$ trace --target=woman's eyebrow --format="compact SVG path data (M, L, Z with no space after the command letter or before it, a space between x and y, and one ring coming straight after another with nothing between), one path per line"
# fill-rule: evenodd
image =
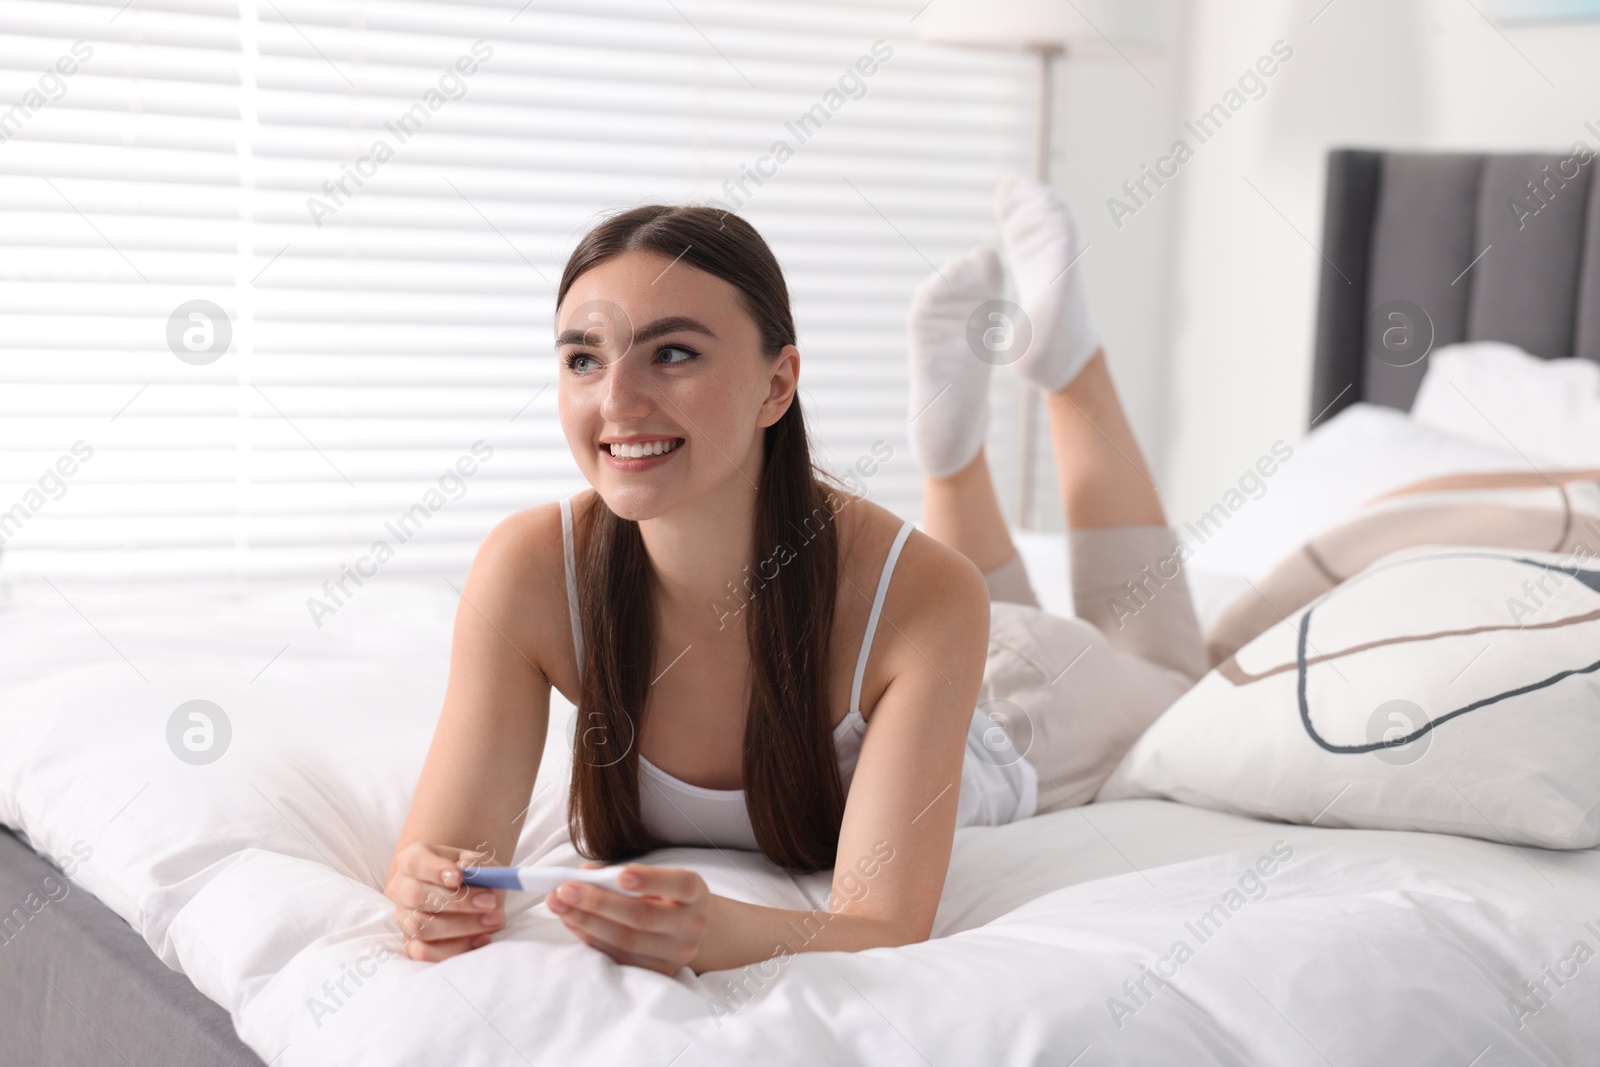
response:
M696 332L716 340L717 335L708 326L693 318L682 316L669 316L654 321L640 328L634 334L634 344L646 343L667 334L678 332Z
M696 332L716 340L717 335L707 326L698 320L684 316L668 316L656 320L638 329L631 340L634 345L643 344L667 334L678 332ZM591 326L589 330L571 329L561 332L557 337L556 346L589 344L586 334L596 328Z

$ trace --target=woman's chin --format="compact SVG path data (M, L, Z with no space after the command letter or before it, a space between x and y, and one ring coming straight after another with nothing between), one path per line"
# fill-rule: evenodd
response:
M644 521L658 516L669 510L676 501L676 495L658 488L642 486L623 486L602 484L595 487L609 509L620 518L636 522Z

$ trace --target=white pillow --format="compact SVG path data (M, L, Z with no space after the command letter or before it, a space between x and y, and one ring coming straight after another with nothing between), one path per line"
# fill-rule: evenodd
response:
M1482 470L1530 470L1528 462L1511 449L1466 439L1417 422L1402 411L1377 405L1357 402L1313 428L1265 478L1253 478L1231 497L1218 487L1212 500L1233 513L1218 525L1214 520L1217 513L1169 516L1174 526L1195 551L1191 566L1202 570L1257 579L1269 573L1282 557L1319 533L1350 518L1364 501L1408 484L1443 475Z
M1600 467L1600 364L1585 359L1569 358L1544 360L1513 345L1497 342L1470 342L1445 346L1432 353L1412 409L1412 417L1421 424L1495 446L1516 448L1534 462L1557 467Z
M1303 824L1442 832L1554 848L1590 848L1600 841L1600 567L1595 561L1517 550L1424 546L1390 554L1261 635L1211 672L1161 716L1129 751L1095 798L1162 797L1224 811Z

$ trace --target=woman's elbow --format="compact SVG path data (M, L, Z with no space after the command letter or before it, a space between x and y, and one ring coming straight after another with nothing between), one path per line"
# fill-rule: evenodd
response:
M911 918L887 916L861 916L866 922L865 936L861 938L861 948L897 947L921 943L931 938L933 925L933 916Z

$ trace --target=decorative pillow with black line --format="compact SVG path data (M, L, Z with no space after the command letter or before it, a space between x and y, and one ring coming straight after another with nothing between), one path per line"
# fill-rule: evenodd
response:
M1600 845L1600 559L1586 552L1564 554L1438 545L1407 548L1383 557L1275 625L1218 665L1162 715L1132 747L1095 798L1163 797L1209 808L1302 824L1439 832L1562 850Z

